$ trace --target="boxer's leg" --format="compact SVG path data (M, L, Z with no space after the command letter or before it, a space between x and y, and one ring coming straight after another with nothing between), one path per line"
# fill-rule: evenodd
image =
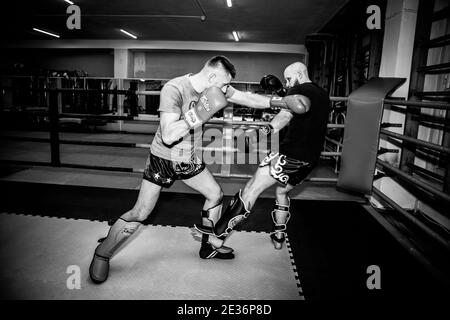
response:
M197 191L205 197L205 201L201 215L202 215L202 227L212 230L222 214L223 193L220 187L208 169L204 168L202 171L193 176L182 180L185 184ZM200 236L201 246L199 256L203 259L217 258L220 259L230 259L234 258L233 249L225 246L217 248L208 242L208 237L206 234Z
M235 227L239 224L246 218L247 218L250 212L245 204L242 199L240 190L233 198L231 203L223 213L217 222L212 228L199 225L194 225L194 238L197 231L203 238L206 234L209 243L210 243L216 248L221 248L227 237Z
M249 180L242 192L242 198L244 202L248 203L249 211L253 207L256 201L262 192L273 185L278 182L270 174L269 166L260 166L257 170L253 178Z
M276 183L276 180L270 176L268 167L260 167L257 171L252 179L248 182L243 191L236 193L232 201L215 225L212 231L197 225L195 227L200 233L209 235L209 242L213 244L216 247L220 247L234 228L243 222L249 215L250 211L260 194L266 189Z
M91 279L95 282L98 283L104 282L107 278L109 273L109 262L112 257L133 233L135 233L142 223L149 215L153 209L159 196L162 187L153 183L143 179L137 201L133 208L121 216L111 227L106 238L96 248L89 270Z
M274 225L271 234L271 239L274 246L277 250L281 249L286 236L286 226L290 218L290 201L288 194L295 186L302 183L312 170L313 166L308 162L303 161L287 157L279 153L277 157L273 158L270 164L270 174L280 183L276 189L276 202L273 210L271 213Z
M219 248L214 247L209 241L209 235L203 234L201 238L201 247L199 252L199 256L203 259L209 259L213 258L224 259L233 259L234 257L233 249L229 247L223 246ZM220 217L223 203L221 200L220 203L214 207L206 210L202 210L202 226L211 230L213 230L214 225L215 225Z
M294 187L288 184L285 187L277 186L276 191L276 202L273 210L271 213L272 219L274 224L272 232L270 234L271 239L276 250L282 249L283 242L285 241L286 230L286 226L289 220L290 216L290 200L288 194Z

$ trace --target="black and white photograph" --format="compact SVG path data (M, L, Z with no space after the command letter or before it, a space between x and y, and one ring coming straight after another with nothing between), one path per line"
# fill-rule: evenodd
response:
M166 319L279 319L287 312L298 317L307 306L343 302L352 310L361 303L375 306L402 301L412 307L431 301L442 307L450 300L450 5L448 0L32 0L8 1L1 4L0 34L0 300L18 310L25 311L28 302L41 302L47 312L52 303L100 301L109 312L126 315L129 302L143 302L134 309L152 308Z

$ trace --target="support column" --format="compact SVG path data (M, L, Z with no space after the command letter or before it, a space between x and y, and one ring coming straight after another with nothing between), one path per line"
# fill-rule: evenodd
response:
M146 53L143 51L137 51L139 52L134 52L133 58L134 62L132 65L133 69L133 77L136 78L145 78L146 72L145 74L146 68ZM138 95L138 105L141 106L145 106L145 100L146 96L142 95ZM145 83L141 82L140 81L138 90L140 91L144 91L146 90Z
M129 49L114 49L114 78L126 78L130 77L132 71L130 67L133 63L133 56Z
M395 91L392 95L394 97L408 98L408 94L414 45L415 33L419 0L388 0L386 8L385 27L382 54L379 77L394 77L407 78L406 82ZM403 135L405 120L405 114L395 111L384 109L383 122L396 123L401 123L403 126L399 128L391 127L389 130ZM381 156L381 159L388 162L393 165L398 165L400 156L400 150L399 153L387 153ZM380 139L380 146L391 149L401 149L394 145Z
M395 91L391 96L407 99L410 82L411 69L414 45L419 0L388 0L386 8L384 37L383 42L383 46L379 77L396 77L407 78L406 82ZM408 209L413 209L416 205L416 199L393 180L390 178L382 178L374 182L375 186L390 197L403 208ZM398 128L394 127L388 128L389 130L400 134L404 134L405 117L404 113L391 110L385 108L383 113L382 122L395 123L399 123L403 126ZM392 149L398 149L400 153L387 153L379 156L379 158L395 166L399 165L401 153L400 148L386 141L380 139L380 147ZM372 198L372 202L377 205L377 202Z
M129 78L132 72L130 67L133 63L132 54L130 50L126 49L114 49L114 76L117 80L117 89L121 90L125 89L124 87L124 83L123 79ZM118 95L117 100L117 115L123 115L124 113L123 105L125 97L124 95ZM123 120L118 120L119 130L122 130Z

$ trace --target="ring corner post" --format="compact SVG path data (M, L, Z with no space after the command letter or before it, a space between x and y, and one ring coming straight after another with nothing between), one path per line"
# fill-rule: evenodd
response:
M367 83L350 94L348 98L346 120L343 143L341 161L341 168L337 183L337 187L346 191L355 192L361 194L370 194L372 189L373 178L378 151L380 129L383 111L384 98L406 81L406 78L385 78L377 77L370 79Z

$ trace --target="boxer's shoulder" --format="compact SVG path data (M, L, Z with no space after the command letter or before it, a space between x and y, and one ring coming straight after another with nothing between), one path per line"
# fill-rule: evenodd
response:
M301 84L296 84L296 85L292 87L287 90L287 94L286 94L287 96L297 94L301 94L303 88Z
M183 93L188 92L190 91L185 89L189 89L190 85L189 78L189 74L181 76L172 79L167 82L163 87L163 88L170 89L165 91L176 91L180 94L183 95Z
M182 89L186 84L189 80L188 75L181 75L183 76L178 76L180 77L173 78L166 83L165 86L173 86L179 89Z

